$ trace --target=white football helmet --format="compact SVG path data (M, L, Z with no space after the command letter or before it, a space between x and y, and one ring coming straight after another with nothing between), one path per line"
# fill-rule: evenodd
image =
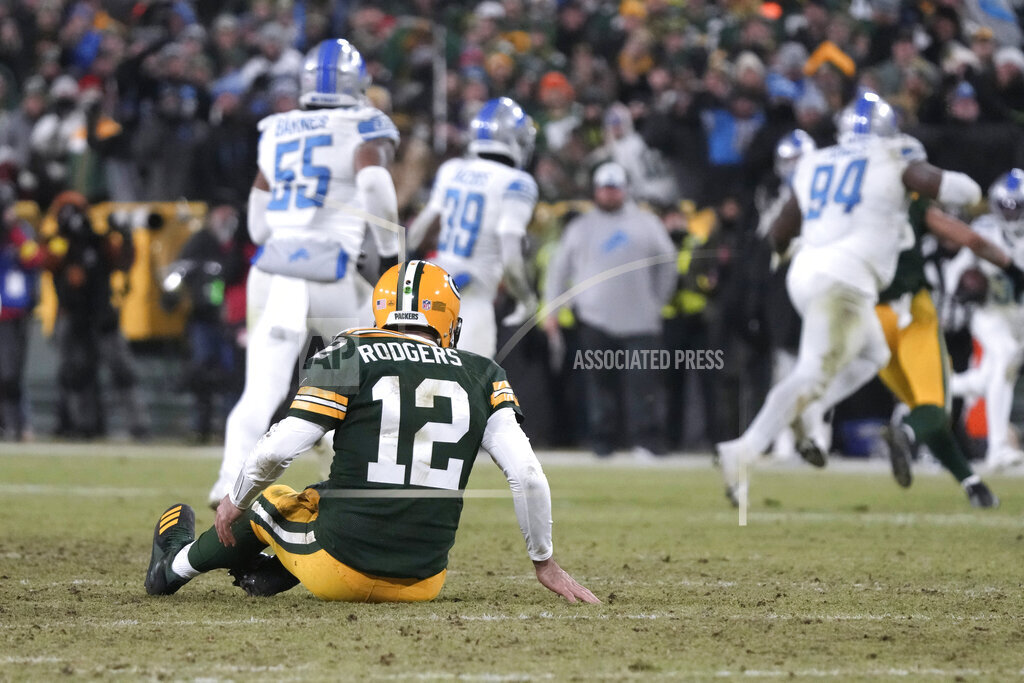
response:
M522 168L528 164L533 151L536 135L536 129L532 120L515 101L507 97L501 97L487 101L470 123L469 140L467 151L472 155L491 154L504 156L510 159L517 168Z
M311 50L305 58L300 77L301 94L298 101L302 108L323 107L340 107L357 105L364 101L365 92L371 81L361 54L347 41L343 39L324 40Z
M809 134L801 129L795 129L780 140L776 147L774 170L779 179L786 183L790 181L800 158L806 153L817 149L816 144Z
M838 138L841 142L861 136L873 135L884 137L896 136L900 132L896 114L892 107L874 91L864 90L840 112L836 120Z
M1015 168L1000 176L993 184L989 190L989 204L992 214L1002 222L1004 226L1018 237L1024 236L1024 170Z

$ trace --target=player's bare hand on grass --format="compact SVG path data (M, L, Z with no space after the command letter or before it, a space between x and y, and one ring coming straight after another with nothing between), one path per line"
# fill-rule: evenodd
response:
M570 575L561 568L552 558L534 563L537 578L540 583L553 592L562 596L570 603L574 603L578 600L586 603L597 604L601 602L590 590L580 584Z
M231 501L229 496L225 496L221 501L217 509L215 521L214 525L219 539L224 546L229 547L233 547L236 542L233 534L231 530L232 524L241 517L244 511L235 506Z

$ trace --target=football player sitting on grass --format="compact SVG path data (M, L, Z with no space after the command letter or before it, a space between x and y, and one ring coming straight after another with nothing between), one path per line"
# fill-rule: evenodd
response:
M357 602L404 602L432 600L440 593L462 508L462 498L478 449L484 447L505 474L512 491L516 515L540 584L571 602L599 603L594 594L561 569L552 556L550 493L546 477L519 423L523 413L502 369L488 358L455 349L461 325L459 292L448 273L436 265L415 260L393 266L379 279L372 298L376 328L346 330L312 360L307 374L285 418L262 437L248 457L230 493L219 503L214 526L195 539L193 510L186 504L174 504L161 515L154 532L152 555L144 586L150 595L170 595L198 574L220 568L230 569L236 583L251 595L272 595L301 583L319 599ZM333 428L335 453L329 479L299 491L274 483L293 459ZM261 553L268 545L276 554L272 557Z

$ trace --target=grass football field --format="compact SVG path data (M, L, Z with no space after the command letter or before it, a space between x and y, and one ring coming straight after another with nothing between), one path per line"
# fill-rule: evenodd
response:
M501 473L487 460L476 466L444 590L436 602L413 605L325 604L300 587L270 599L247 598L222 571L199 577L174 596L152 599L142 589L154 522L168 504L182 500L196 506L200 531L213 521L203 502L218 463L216 450L154 445L3 445L0 463L0 681L88 679L333 681L348 680L755 680L788 678L837 680L1015 680L1024 676L1024 477L994 476L988 479L1004 503L997 511L974 510L948 475L922 472L909 490L898 489L883 467L763 468L753 472L749 525L742 528L724 498L718 473L701 458L649 466L549 457L544 464L553 489L556 558L604 601L601 606L570 605L544 590L533 577ZM300 458L281 481L296 487L316 480L316 462Z

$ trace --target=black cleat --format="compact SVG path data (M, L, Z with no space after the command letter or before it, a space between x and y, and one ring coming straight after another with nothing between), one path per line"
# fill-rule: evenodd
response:
M817 468L822 468L826 466L827 462L827 455L811 438L804 438L796 442L796 450L802 459L811 465Z
M287 570L276 556L271 556L260 553L248 567L228 570L233 579L233 585L240 587L248 595L254 597L269 597L293 588L300 580Z
M905 488L910 486L912 482L911 462L913 450L913 446L908 436L900 426L889 426L882 429L881 436L888 449L894 479L900 486Z
M195 539L195 517L193 509L185 504L175 504L166 510L161 516L155 527L152 554L144 585L148 595L169 595L174 593L189 580L173 574L171 564L176 554L186 545Z
M735 508L739 508L739 495L737 486L726 486L725 490L725 494L731 505Z
M985 508L998 508L1000 500L992 492L983 481L978 481L965 487L970 504L974 507Z

